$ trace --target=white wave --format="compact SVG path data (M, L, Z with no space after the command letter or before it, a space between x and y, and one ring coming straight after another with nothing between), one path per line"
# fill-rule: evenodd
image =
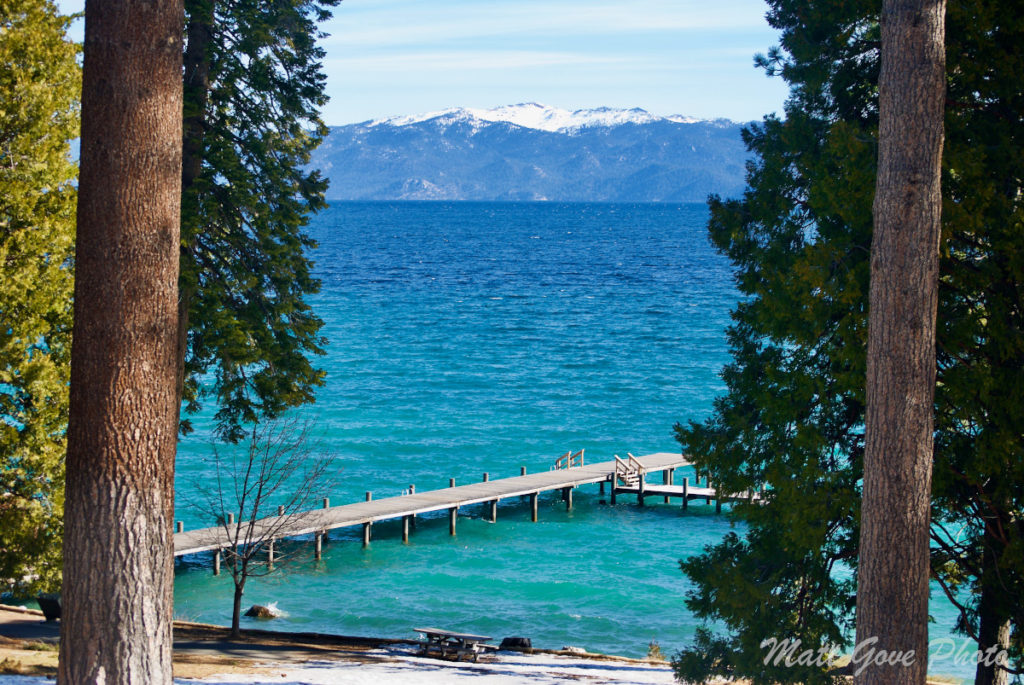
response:
M278 606L278 602L276 601L267 604L266 607L275 618L287 617L288 615L285 611L281 610Z

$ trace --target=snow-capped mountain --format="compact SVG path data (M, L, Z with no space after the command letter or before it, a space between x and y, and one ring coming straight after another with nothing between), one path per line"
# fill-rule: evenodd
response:
M398 200L402 199L675 202L704 201L710 192L732 197L743 191L746 152L740 137L741 124L722 119L702 120L681 116L660 117L641 109L598 108L572 111L530 103L487 109L455 108L418 115L398 116L332 128L309 166L321 169L331 182L327 197L334 200Z
M397 127L433 120L440 124L450 124L458 122L507 123L525 128L551 132L570 132L589 127L606 127L627 124L648 124L657 121L670 121L678 123L698 123L699 119L678 115L659 117L639 108L625 109L606 108L584 109L572 111L534 103L521 103L490 109L456 108L416 115L399 116L365 122L368 126L388 125Z

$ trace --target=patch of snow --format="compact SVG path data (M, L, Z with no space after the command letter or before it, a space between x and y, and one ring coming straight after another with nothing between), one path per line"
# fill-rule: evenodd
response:
M544 131L566 133L592 127L612 127L627 124L645 124L663 121L678 123L698 123L706 120L680 115L661 117L639 108L621 109L605 107L572 111L532 102L504 106L491 109L465 108L454 108L419 114L398 116L366 122L362 125L366 127L386 126L399 127L430 121L446 126L456 123L466 123L478 130L480 122L495 123L506 123L520 127Z
M478 663L441 661L419 657L406 653L380 651L372 654L382 660L366 663L332 661L310 662L302 666L282 665L268 668L266 674L240 676L234 675L214 676L200 682L230 685L245 683L274 683L312 685L405 685L412 683L423 685L554 685L570 682L582 681L596 685L669 685L675 682L669 666L639 662L610 661L570 658L548 655L522 655L506 653L482 658Z
M706 120L688 116L682 115L672 115L665 118L669 120L676 123L687 123L685 124L699 123Z
M415 656L410 650L374 650L365 654L366 661L313 661L300 664L272 664L253 674L228 674L212 676L201 680L174 679L176 685L193 685L198 682L225 685L276 683L282 685L458 685L555 685L569 682L585 682L591 685L674 685L673 673L667 665L642 662L572 658L543 654L525 655L506 652L484 657L477 663L442 661ZM0 685L52 685L53 681L43 677L25 676L0 676Z

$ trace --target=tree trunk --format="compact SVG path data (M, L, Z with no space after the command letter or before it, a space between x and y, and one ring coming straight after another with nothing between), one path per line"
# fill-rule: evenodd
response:
M871 259L864 472L857 607L857 643L876 638L875 650L913 652L912 663L869 665L854 680L862 685L924 684L927 665L930 495L933 452L933 403L935 380L935 341L941 208L940 167L943 138L945 0L883 0L881 68L879 84L879 150Z
M240 625L241 605L243 594L243 584L236 582L233 601L233 606L231 630L230 636L233 638L240 638Z
M183 60L183 106L181 191L184 217L196 217L201 213L190 207L198 201L194 186L202 171L203 156L205 148L206 114L209 99L211 58L210 52L216 0L187 0L188 20L186 27L186 45ZM185 374L185 361L188 350L189 309L194 296L196 284L179 282L177 337L177 390L179 411L183 393ZM196 226L182 226L182 260L188 259L189 240L200 228Z
M183 59L183 84L182 193L190 191L194 183L201 173L206 125L205 117L210 87L210 50L215 10L215 0L187 0L189 19L186 29L186 47Z
M1009 648L1010 632L1010 622L1008 618L1005 595L999 588L999 566L1005 546L997 531L1000 522L990 518L987 522L983 539L981 593L978 608L979 623L978 630L978 650L984 655L989 648L995 647L997 651ZM1007 671L995 665L993 656L979 661L976 668L975 685L1008 685L1009 675ZM1002 521L1005 527L1010 521Z
M73 345L66 471L63 607L59 681L67 685L171 682L172 553L173 479L176 441L175 338L179 242L181 158L181 69L183 14L180 2L105 1L87 1L85 34Z
M979 648L983 656L976 668L975 685L1009 685L1009 673L996 662L995 656L1002 650L1009 650L1011 624L1008 619L996 620L995 612L986 612L983 606L981 618ZM989 655L986 650L995 646L995 654ZM989 594L992 590L983 590L983 602L985 594Z

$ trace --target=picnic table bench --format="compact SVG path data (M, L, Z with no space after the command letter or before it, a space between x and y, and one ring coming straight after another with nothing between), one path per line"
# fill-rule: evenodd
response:
M435 628L414 628L413 630L424 635L426 639L421 644L421 654L428 656L436 656L441 658L454 657L457 661L465 657L476 661L481 652L489 650L496 650L496 646L484 644L492 639L491 637L457 632Z

